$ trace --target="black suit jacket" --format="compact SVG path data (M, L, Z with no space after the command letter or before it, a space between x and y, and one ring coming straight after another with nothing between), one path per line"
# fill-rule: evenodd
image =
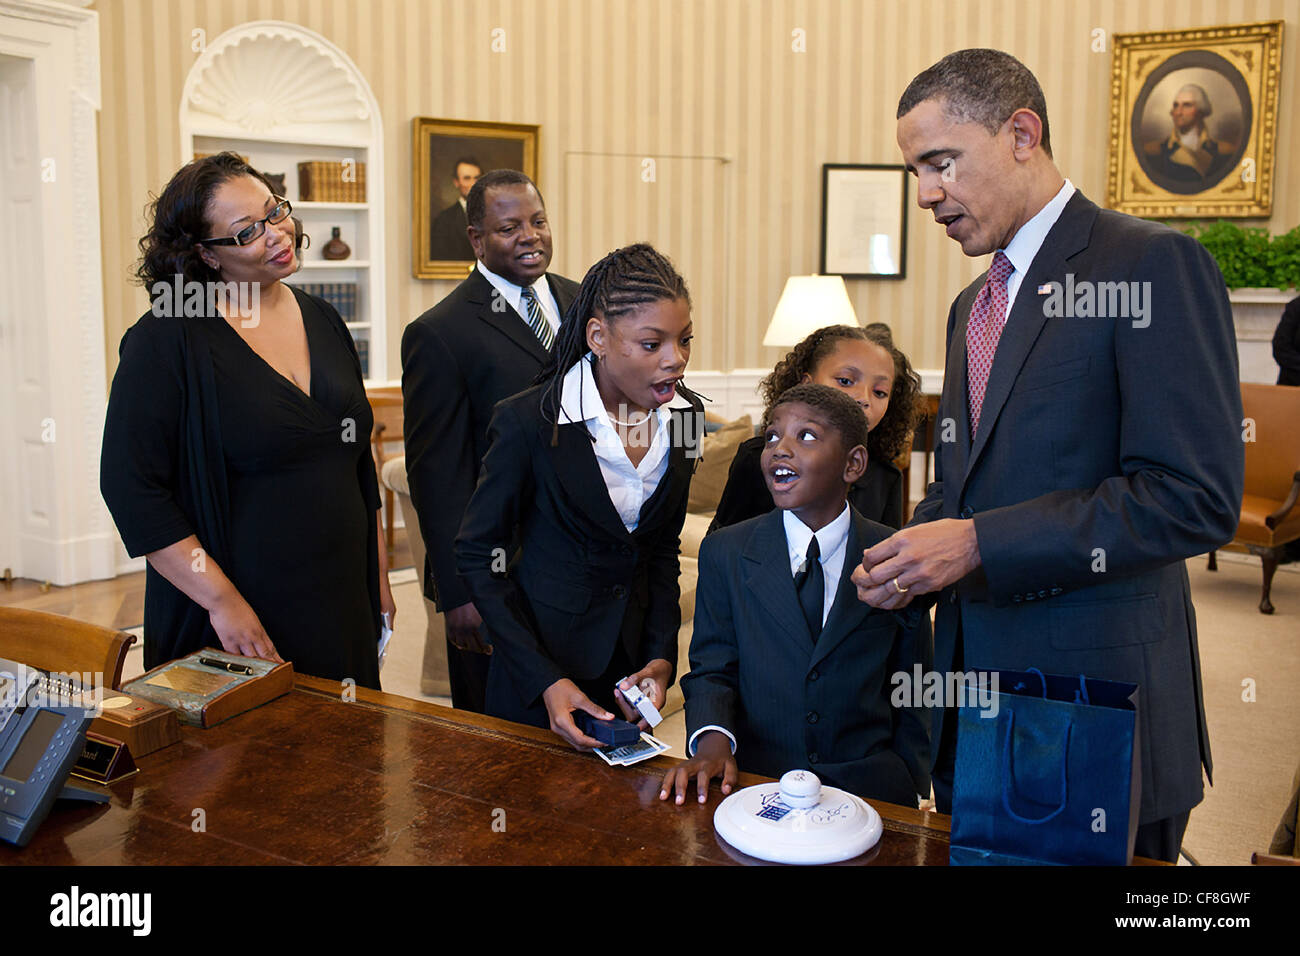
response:
M444 612L469 602L469 592L457 575L454 551L455 537L478 478L480 465L488 447L487 431L495 403L531 386L548 354L524 320L512 309L494 310L495 290L477 268L445 298L406 327L402 340L405 452L410 492L426 547L424 591ZM547 274L548 283L562 314L576 297L579 286L567 278Z
M431 260L451 260L470 261L476 258L467 234L467 217L465 211L457 201L442 211L432 220L430 228L431 237Z
M689 673L682 678L688 735L708 725L720 725L736 735L736 759L742 770L777 777L794 768L809 769L830 784L867 797L915 807L919 791L929 792L929 744L924 716L917 708L891 706L895 673L913 674L912 643L893 614L860 603L850 577L863 550L888 537L893 530L853 511L843 570L832 609L814 645L804 620L791 573L782 511L775 510L710 534L702 543Z
M684 391L693 408L671 410L671 447L667 469L653 495L644 503L637 528L628 533L609 496L585 424L554 425L543 416L540 399L549 385L539 385L499 404L490 429L491 444L455 546L459 570L494 640L493 668L506 667L517 701L494 700L498 684L489 680L488 713L510 715L535 704L544 689L561 678L590 680L604 673L619 639L637 669L657 657L676 664L680 621L678 552L689 487L703 433L703 409L698 399ZM502 566L518 530L520 545L518 560L505 571Z
M1140 684L1141 822L1186 812L1202 798L1202 765L1211 772L1194 617L1184 559L1220 546L1233 538L1243 491L1242 414L1233 324L1223 280L1214 261L1199 243L1171 228L1099 208L1076 191L1049 233L1020 286L990 371L978 435L969 435L965 337L971 307L985 277L970 284L954 301L947 320L948 351L935 452L936 478L911 523L947 518L974 518L982 566L938 596L934 657L937 670L1003 668L1126 681ZM1111 317L1048 315L1041 289L1051 282L1082 290L1086 285L1107 298ZM1137 283L1147 314L1113 317L1117 282ZM946 420L956 441L942 440Z
M1272 340L1273 357L1279 366L1277 385L1300 386L1300 297L1296 297L1289 302L1285 308Z

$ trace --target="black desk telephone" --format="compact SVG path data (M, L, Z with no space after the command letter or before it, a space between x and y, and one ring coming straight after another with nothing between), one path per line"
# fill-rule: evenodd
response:
M98 695L62 674L55 675L0 657L0 840L25 847L58 798L107 802L109 796L66 783L69 774L83 751L87 728L97 714Z

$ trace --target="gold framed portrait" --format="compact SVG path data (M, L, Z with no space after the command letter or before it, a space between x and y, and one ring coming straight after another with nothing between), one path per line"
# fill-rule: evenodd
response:
M412 216L413 276L422 279L464 279L476 261L466 233L465 198L477 177L493 169L516 169L538 183L539 125L476 122L418 117L413 119L413 211Z
M1271 212L1283 20L1177 31L1116 34L1112 37L1111 119L1108 165L1108 206L1138 216L1172 218L1268 217Z

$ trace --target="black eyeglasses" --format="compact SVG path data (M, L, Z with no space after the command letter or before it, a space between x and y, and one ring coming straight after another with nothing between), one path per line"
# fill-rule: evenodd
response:
M292 210L291 203L286 199L282 199L266 217L251 224L230 237L211 238L198 240L199 244L212 246L225 245L243 246L256 241L265 231L267 223L278 224L291 214Z

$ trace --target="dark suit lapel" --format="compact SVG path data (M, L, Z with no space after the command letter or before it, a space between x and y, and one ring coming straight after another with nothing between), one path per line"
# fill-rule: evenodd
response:
M936 432L940 445L938 453L942 453L943 440L950 420L954 434L951 465L945 459L945 474L965 475L971 447L968 389L966 335L970 309L977 292L971 293L965 291L959 297L956 307L957 313L946 368L953 370L951 389L946 380Z
M570 291L571 286L563 286L557 281L556 277L548 273L546 277L548 285L559 309L561 323L562 325L565 315L577 294Z
M815 646L809 667L814 667L859 626L872 609L858 599L856 589L851 580L852 573L861 562L861 552L876 541L867 538L865 519L855 512L851 512L851 521L845 549L845 556L839 583L832 608Z
M583 423L562 424L558 426L558 444L551 448L552 425L544 423L541 428L544 447L549 451L552 465L569 501L592 521L620 540L627 540L630 536L611 500L589 435Z
M536 359L540 365L547 361L548 353L526 322L513 308L496 294L490 282L476 268L467 279L466 297L468 301L477 307L478 317Z
M748 542L742 555L745 562L747 588L777 628L786 633L790 641L795 642L801 647L807 647L810 641L808 627L803 615L794 586L781 510L775 509L763 517Z
M998 343L981 410L980 428L974 440L964 478L968 478L975 467L1019 374L1020 370L1048 319L1044 307L1044 297L1038 294L1038 288L1051 281L1065 283L1065 260L1085 246L1097 208L1076 190L1048 234L1020 284L1015 301ZM964 355L965 323L963 322L962 346Z

